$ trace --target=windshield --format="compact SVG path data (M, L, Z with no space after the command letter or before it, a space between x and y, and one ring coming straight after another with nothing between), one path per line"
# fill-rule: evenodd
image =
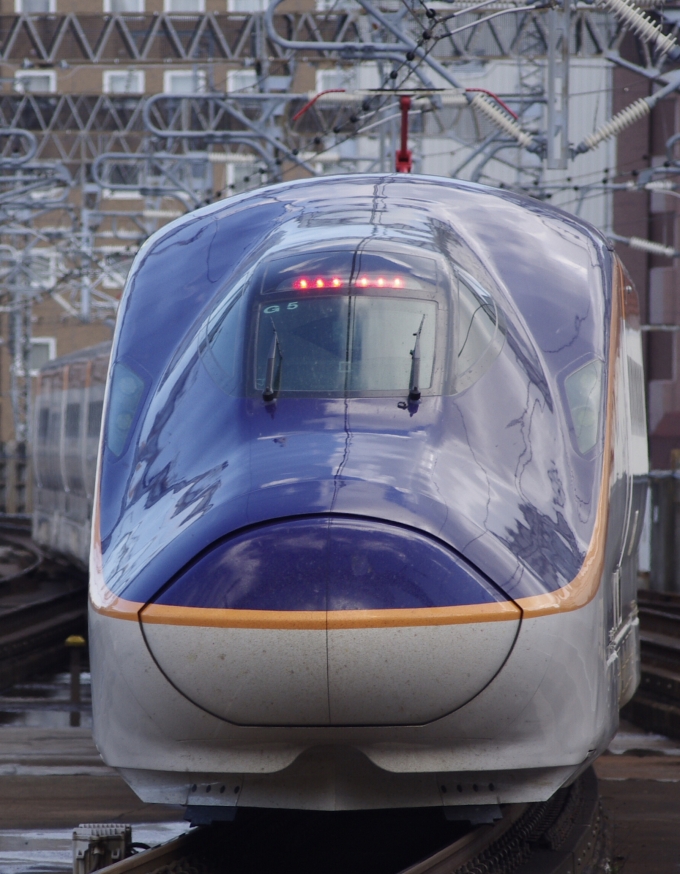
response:
M360 246L356 248L288 256L270 261L263 272L256 307L256 354L254 386L257 391L267 390L267 378L274 380L270 388L278 393L364 394L409 392L413 370L413 353L418 338L419 386L426 391L432 384L437 322L437 269L433 259L399 253L367 252Z
M265 387L267 363L275 331L278 340L276 382L276 391L339 393L351 392L409 392L415 336L420 332L420 383L422 388L430 388L433 373L437 303L433 301L373 296L358 296L345 293L337 296L306 296L289 297L275 304L260 304L258 313L256 387L261 392Z
M439 256L424 256L405 244L387 252L370 240L371 251L365 241L342 248L290 254L264 260L210 316L200 352L212 377L230 394L239 391L244 379L247 393L270 399L276 396L406 396L417 399L422 394L452 394L470 385L485 371L501 349L504 334L495 301L474 278Z

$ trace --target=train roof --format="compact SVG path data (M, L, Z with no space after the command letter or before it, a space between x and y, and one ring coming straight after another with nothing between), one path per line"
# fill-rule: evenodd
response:
M326 241L334 245L353 236L374 241L394 239L440 254L473 275L483 286L496 289L501 303L523 323L540 349L550 353L551 365L559 370L572 356L581 341L588 345L583 319L610 299L611 245L597 229L576 217L550 205L512 192L443 178L397 174L356 174L342 177L325 177L279 184L225 200L199 210L165 226L145 242L135 259L121 304L115 340L115 358L131 359L148 374L162 373L184 341L240 276L272 253Z

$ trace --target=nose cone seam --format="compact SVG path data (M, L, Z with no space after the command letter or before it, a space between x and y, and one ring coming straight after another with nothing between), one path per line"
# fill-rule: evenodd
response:
M145 639L157 664L179 691L202 708L236 724L324 725L421 724L441 717L475 696L500 669L513 645L521 612L469 565L437 541L410 529L369 520L331 516L320 516L264 524L227 539L201 557L140 612Z

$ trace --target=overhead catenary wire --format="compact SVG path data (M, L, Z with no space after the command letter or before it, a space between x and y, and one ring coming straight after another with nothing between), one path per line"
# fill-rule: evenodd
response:
M540 9L544 4L532 4L530 0L471 0L450 2L445 10L431 8L425 0L419 0L423 13L415 6L416 15L412 12L414 4L409 0L409 8L416 23L416 33L411 32L413 23L407 15L405 19L390 15L390 20L405 38L412 40L407 46L403 38L389 43L391 37L373 23L370 32L356 31L355 43L315 43L317 50L320 46L323 50L322 66L326 66L332 48L339 52L338 65L353 61L361 64L370 59L378 63L383 88L345 93L335 88L330 89L331 93L320 98L319 103L304 124L294 128L287 113L284 120L288 125L281 138L284 147L289 147L289 151L281 149L270 156L270 163L264 168L255 165L258 160L264 162L264 156L258 153L254 155L247 144L248 153L231 151L218 154L211 152L207 158L209 164L230 164L239 165L237 174L232 174L222 187L226 191L245 190L246 186L255 187L265 181L276 181L281 167L289 160L300 159L309 164L313 173L317 175L328 171L327 165L337 163L343 170L350 171L368 166L369 170L383 166L389 150L389 137L395 135L385 128L400 115L392 111L394 102L401 90L410 91L406 86L412 77L426 70L431 59L435 64L444 64L451 75L457 75L456 63L442 58L449 57L441 41L458 32L456 28L460 24L462 30L482 25L499 11L526 14L526 9ZM550 186L537 178L533 183L525 181L532 178L527 168L537 166L533 161L521 166L516 144L538 152L543 141L539 119L531 123L524 120L525 104L520 108L514 103L509 106L495 105L496 95L490 95L488 103L478 100L475 104L477 118L474 127L477 143L483 137L481 155L484 162L492 167L485 178L491 183L530 193L539 199L557 197L561 200L571 197L568 190L581 191L580 201L599 193L594 189L586 194L575 185L583 179L594 179L603 171L596 171L592 174L572 174L562 186ZM453 124L470 125L460 113L446 113L439 119L436 113L443 108L457 108L472 104L474 96L465 86L470 80L465 78L459 89L451 88L425 87L413 89L411 95L419 108L411 116L422 111L422 124L414 128L414 150L420 161L437 156L428 148L427 152L418 151L418 136L426 130L431 131L439 126L432 136L440 136L446 126L453 128ZM638 35L646 36L662 49L663 39L670 39L641 11L653 5L644 0L637 0L637 6L630 0L596 0L596 4L576 1L571 7L574 12L577 8L586 14L593 10L598 21L606 12L606 18L611 22L614 16L613 3L617 2L628 11L616 17L624 22L624 29L632 30L631 8L634 16L639 13L647 23L643 26L636 17ZM647 109L632 105L620 114L611 119L597 132L599 143L628 126L632 115L634 120L645 116ZM237 95L256 104L294 98L299 100L293 112L316 96L315 92L296 95L269 93L243 93L238 95L231 92L222 98L236 101ZM342 144L363 135L373 135L364 148L341 150ZM154 209L144 211L133 218L165 218L164 209L157 210L154 202ZM456 142L456 151L468 156L471 147L466 141L457 141L454 134L451 140ZM519 176L510 182L507 177L507 168L512 168L517 163ZM656 69L656 80L664 86L670 77ZM289 51L311 51L312 42L308 41ZM535 90L533 100L526 99L528 105L546 102ZM359 95L364 98L362 106L349 108ZM320 111L335 103L339 106L339 112ZM245 168L252 163L254 168L246 176L241 171L241 164ZM261 88L267 80L267 75L258 75L257 81ZM678 192L665 190L665 194L675 198L680 197ZM499 149L506 149L505 155L512 156L505 160ZM655 179L655 190L660 190L661 182ZM380 6L372 0L367 0L380 11ZM110 229L97 235L114 234ZM480 128L478 124L483 114L485 120ZM379 139L376 131L384 127ZM349 110L345 113L341 107L346 104ZM520 118L514 117L513 109L520 114ZM173 123L168 123L169 130L174 130ZM169 210L167 217L174 215L174 210ZM659 33L663 38L661 42L656 41ZM209 130L207 137L217 136ZM252 132L254 137L259 134L259 129ZM250 120L259 124L259 117ZM481 171L481 162L474 172ZM218 191L215 196L222 197L222 191ZM231 146L238 145L229 138ZM448 32L447 19L452 29ZM595 134L587 139L590 144ZM418 33L419 22L423 29ZM619 169L626 168L626 164L620 165ZM494 131L489 138L484 135ZM577 95L571 92L570 99ZM434 113L427 118L425 113ZM454 154L451 149L445 154ZM395 86L388 89L390 82ZM418 84L425 84L422 78ZM572 150L572 156L579 153ZM471 24L473 18L478 20Z
M483 94L479 93L469 100L471 106L475 106L493 123L503 131L513 137L522 147L536 151L541 150L541 144L535 137L523 130L519 124L493 104ZM356 0L360 5L380 24L410 49L406 56L421 57L423 61L455 88L460 89L460 83L454 79L449 70L444 67L437 61L429 56L429 52L425 50L404 34L384 15L373 7L368 0ZM526 7L516 7L514 11L521 11ZM535 8L535 5L525 8Z

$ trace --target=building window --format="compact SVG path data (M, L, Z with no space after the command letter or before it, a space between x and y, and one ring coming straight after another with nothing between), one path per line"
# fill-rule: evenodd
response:
M357 88L356 68L345 69L338 67L330 69L316 71L316 85L317 93L324 91L344 89L346 91L350 91Z
M205 12L205 0L164 0L164 12L172 14L200 14Z
M41 368L48 362L56 358L56 338L52 337L33 337L31 340L31 346L29 358L29 372L31 376L37 376Z
M269 4L269 0L228 0L227 7L229 12L244 13L251 13L262 12L266 10Z
M249 156L241 155L235 155L234 158L243 158L237 164L234 160L227 165L227 187L229 194L238 194L252 189L258 187L262 184L262 178L260 173L258 164Z
M24 262L26 266L28 280L30 287L43 291L54 287L56 283L57 279L58 260L56 251L48 249L33 249Z
M227 89L228 93L241 92L253 89L257 86L258 79L256 71L251 69L245 70L232 70L227 73Z
M50 14L54 14L56 10L56 0L15 0L15 14L39 15Z
M143 94L145 90L145 76L144 71L136 70L114 70L114 71L103 71L103 91L107 94Z
M178 71L164 71L164 92L170 94L192 94L205 92L206 88L206 76L204 71L200 70L186 70Z
M334 12L334 13L350 11L355 5L353 0L316 0L316 10L319 12ZM439 3L444 8L450 8L450 0L445 3ZM428 0L428 7L433 6L433 0ZM438 5L434 1L434 6Z
M103 11L109 14L135 14L144 13L145 9L145 4L144 0L104 0Z
M21 93L52 93L56 92L56 72L52 70L23 70L15 72L14 78L15 90Z

